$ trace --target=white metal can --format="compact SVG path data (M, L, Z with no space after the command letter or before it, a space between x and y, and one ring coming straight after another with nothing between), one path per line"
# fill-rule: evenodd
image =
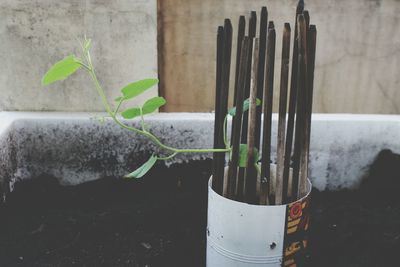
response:
M310 181L308 181L308 189L307 194L297 201L284 205L264 206L266 205L253 205L228 199L215 192L212 188L211 178L209 182L208 207L207 242L207 267L238 267L269 266L273 267L286 266L300 266L308 247L308 242L307 235L309 224L309 207L311 187Z

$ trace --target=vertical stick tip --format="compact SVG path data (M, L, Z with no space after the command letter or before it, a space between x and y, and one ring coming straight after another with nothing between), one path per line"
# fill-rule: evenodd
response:
M224 20L224 27L228 27L226 26L231 27L232 27L231 20L227 18Z
M304 8L304 2L303 0L299 0L296 10L296 13L299 14L303 12Z
M266 14L268 11L266 6L263 6L261 10L261 14Z
M307 24L307 26L310 22L310 16L308 11L306 10L304 10L303 13L304 16Z
M222 36L224 31L224 27L222 26L218 26L217 33L218 36Z
M272 21L270 21L268 25L268 29L272 29L276 26L274 26L274 22Z

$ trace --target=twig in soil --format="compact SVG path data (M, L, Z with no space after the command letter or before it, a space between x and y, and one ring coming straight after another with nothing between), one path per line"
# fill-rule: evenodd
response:
M78 232L72 240L68 243L61 247L50 250L47 251L46 254L50 254L54 252L67 249L73 246L79 239L81 235L81 232Z
M43 232L44 228L45 228L45 224L42 223L38 228L30 232L32 233L29 234L34 235L35 235L35 234Z

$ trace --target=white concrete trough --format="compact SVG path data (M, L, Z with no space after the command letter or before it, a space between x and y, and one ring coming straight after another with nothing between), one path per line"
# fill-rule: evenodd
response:
M52 113L0 112L0 178L3 196L12 189L15 183L24 179L31 179L45 174L56 177L62 185L73 185L108 176L122 176L136 168L156 147L148 140L118 127L110 119L103 122L97 119L102 113ZM384 149L390 149L396 153L400 153L400 116L387 115L314 114L313 118L310 155L311 173L310 178L314 187L320 190L336 190L344 188L356 188L367 173L369 166L380 151ZM148 117L147 121L152 132L168 145L181 148L207 148L212 146L213 134L213 113L160 113ZM211 158L211 154L187 154L178 156L167 164L200 159ZM276 137L277 118L275 115L272 133ZM276 148L276 140L273 139L273 154Z

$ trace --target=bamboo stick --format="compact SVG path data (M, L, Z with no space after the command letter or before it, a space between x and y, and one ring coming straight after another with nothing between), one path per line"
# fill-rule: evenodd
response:
M297 23L297 16L303 12L304 8L304 2L299 0L296 10L296 14L294 34L294 38L292 58L291 80L289 100L288 115L286 135L285 146L284 168L283 177L283 202L286 203L291 196L292 188L292 184L289 180L291 157L293 143L294 125L296 108L297 96L297 80L298 58L298 44L297 40L298 36Z
M271 143L271 132L272 116L273 94L274 71L275 51L275 43L276 39L274 25L271 21L268 28L267 51L265 73L263 108L264 112L263 129L262 152L261 171L260 200L260 204L273 204L274 200L270 198L271 193L274 194L274 187L273 182L270 176L270 165Z
M231 161L229 162L228 177L228 185L227 190L224 194L224 196L233 199L235 198L236 183L238 168L239 154L241 135L242 124L243 108L244 95L246 72L247 74L248 61L250 60L250 56L249 52L250 48L250 38L246 36L243 40L241 49L240 62L238 84L237 96L236 101L236 113L233 119L235 124L234 132L233 130L232 135L232 152Z
M253 40L256 35L256 26L257 16L255 11L252 11L250 16L248 32L248 36L250 39L250 55L252 55L253 44ZM246 75L245 88L245 92L244 99L245 99L249 98L250 92L251 72L252 59L250 57L250 60L247 67L248 72ZM246 111L243 118L243 129L247 129L242 131L242 141L245 143L247 139L248 115L247 117L248 111Z
M215 149L220 147L222 145L218 142L220 141L219 135L221 126L219 123L220 111L221 91L222 69L223 40L224 38L224 28L219 25L217 35L217 48L216 55L217 53L216 68L216 87L215 108L214 131L214 144L213 146ZM212 173L213 177L212 184L214 191L220 194L222 193L223 181L223 177L218 176L217 174L219 166L218 157L218 153L213 153L213 166Z
M278 133L277 144L277 154L276 185L276 189L275 202L277 205L281 205L283 200L283 174L285 146L286 115L287 109L288 80L289 74L290 43L291 29L289 23L285 23L284 28L282 42L282 52L281 75L280 87L279 106Z
M304 120L304 136L302 136L302 148L300 156L299 181L298 189L297 194L298 198L299 198L305 195L307 191L307 182L308 174L310 138L311 126L312 100L312 93L313 93L310 89L309 80L310 82L309 73L309 51L310 49L308 45L310 43L309 38L311 33L309 28L310 18L308 11L304 9L303 13L305 22L302 29L304 37L301 41L302 45L304 48L305 73L303 78L305 90L304 91L305 95Z
M229 84L230 78L231 50L232 48L232 27L231 23L229 19L225 19L224 26L223 52L222 59L221 82L221 89L220 110L219 114L218 121L220 125L218 134L220 147L218 148L225 148L224 137L224 124L225 117L227 113L228 107ZM218 166L217 173L218 177L224 177L225 159L225 153L218 153L217 157L218 161Z
M263 91L264 81L265 67L266 45L267 36L268 28L268 12L266 7L262 7L260 19L259 40L258 70L257 79L257 98L261 100L263 99ZM256 108L256 115L255 138L255 147L260 150L261 121L262 109L261 105Z
M250 91L251 73L252 59L253 39L256 34L256 28L257 16L255 11L252 11L250 17L249 23L248 34L250 41L249 54L250 56L247 68L247 72L245 77L245 88L244 99L249 98ZM242 131L241 142L246 144L247 140L248 117L248 111L245 111L243 115ZM241 191L245 192L244 185L245 187L245 168L239 168L238 180L237 184L238 184L237 192Z
M309 93L309 103L307 112L308 116L310 131L311 129L311 122L312 112L313 98L314 76L315 65L316 49L316 44L317 30L315 25L310 25L309 30L307 42L308 54L308 73L307 71L308 78L307 76L308 82L307 82ZM310 139L310 135L309 134L308 139Z
M251 83L250 95L249 99L250 105L248 115L248 125L247 144L248 148L247 159L247 166L245 176L246 185L245 186L245 202L252 204L257 204L256 183L257 185L257 171L254 164L257 159L255 157L255 138L256 116L256 112L257 108L256 103L258 85L257 87L258 76L257 78L258 73L259 49L259 39L254 37L253 44L253 62L251 74L252 74Z
M308 34L310 23L310 17L309 12L308 10L304 10L303 13L304 19L305 17L306 31L306 37Z
M309 158L310 144L311 124L313 96L313 85L315 62L316 34L316 30L315 25L311 25L308 29L307 38L307 76L306 80L307 90L307 97L305 111L305 122L304 153L302 157L303 161L301 165L300 174L300 181L299 188L298 192L299 196L304 196L307 192L307 179L309 175Z
M298 60L298 80L297 109L295 142L293 172L293 181L292 196L294 200L301 197L301 190L307 184L305 170L306 158L305 153L307 145L306 138L306 110L308 93L307 95L307 59L306 55L307 47L307 42L306 37L307 31L305 18L303 14L300 14L297 19L298 29L298 49L299 53Z
M238 81L240 62L240 58L242 43L245 33L245 29L246 21L244 16L240 16L239 19L238 27L237 44L236 58L235 75L234 95L233 98L233 106L236 106L236 102L238 86ZM234 120L232 120L232 124L231 129L232 133L234 130Z

